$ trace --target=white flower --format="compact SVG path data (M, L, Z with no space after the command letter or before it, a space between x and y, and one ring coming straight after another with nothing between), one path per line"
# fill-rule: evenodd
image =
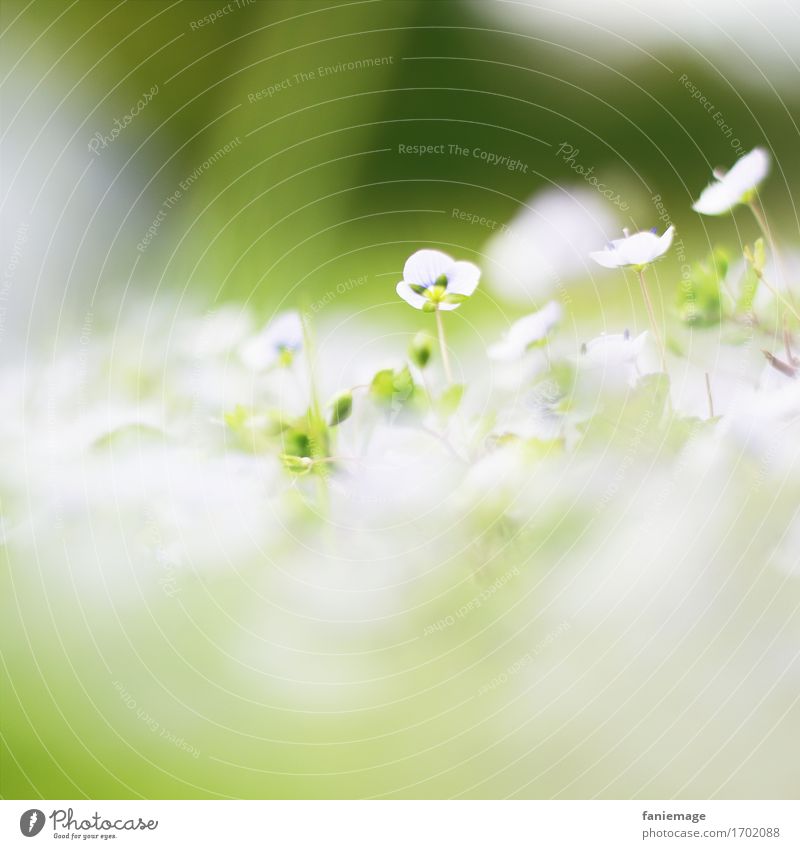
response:
M769 172L770 162L769 154L762 148L756 148L738 161L727 173L715 171L716 181L708 185L692 208L697 212L706 215L720 215L730 211L737 204L748 202L753 193Z
M627 266L642 268L660 257L668 250L671 245L675 228L671 225L660 238L654 231L645 231L629 235L628 231L624 230L624 238L612 241L607 249L590 253L590 257L603 266L609 268L615 268Z
M241 358L245 365L255 370L265 369L279 362L285 365L291 363L293 356L303 347L303 328L299 314L294 311L287 311L276 316L263 331L243 344L240 351Z
M413 307L427 311L456 309L464 299L473 294L479 282L480 270L476 265L465 261L455 261L445 253L435 250L426 249L415 252L405 263L402 281L398 283L396 288L397 294Z
M624 365L635 365L638 358L642 351L649 332L645 331L633 339L627 330L622 334L603 334L586 344L582 350L586 363L594 367L614 367Z
M523 355L529 347L543 340L560 319L562 314L561 305L555 301L550 301L540 310L524 317L513 323L501 341L491 346L488 352L490 357L497 360L510 360L517 359Z
M597 245L605 242L607 233L617 231L619 224L608 204L594 189L571 186L544 190L529 198L507 225L497 229L485 247L487 281L503 299L518 303L524 309L553 295L557 288L585 275L587 254Z

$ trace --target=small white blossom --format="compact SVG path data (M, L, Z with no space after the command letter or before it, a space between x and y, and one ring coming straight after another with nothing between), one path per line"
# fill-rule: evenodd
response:
M435 250L426 249L415 252L405 263L402 281L397 284L396 291L401 298L415 308L427 311L456 309L464 299L473 294L479 282L480 270L476 265L466 261L456 261L446 254Z
M560 304L555 301L550 301L540 310L524 317L513 323L500 342L491 346L488 351L490 358L498 360L511 360L520 358L531 346L542 341L561 318L562 312Z
M762 148L756 148L738 161L726 174L718 170L713 173L717 179L703 190L699 199L692 207L698 213L708 215L720 215L730 211L735 205L748 202L758 186L768 174L770 165L769 153Z
M661 257L668 250L672 243L675 228L671 225L660 238L654 231L639 232L631 235L624 229L624 238L612 241L607 249L590 253L591 258L604 267L611 268L630 266L641 268Z
M582 350L587 364L594 367L614 367L626 365L631 366L636 365L638 358L642 351L649 332L645 331L635 337L630 337L630 332L626 331L622 334L604 334L587 343Z
M263 331L243 344L240 351L241 359L245 365L255 370L262 370L270 367L277 363L290 364L294 355L303 347L303 328L299 314L294 311L287 311L276 316Z
M486 270L488 282L502 299L520 304L523 308L552 296L556 289L586 275L586 255L597 245L605 242L607 233L618 231L619 223L608 203L593 189L571 185L544 190L527 199L507 225L497 229L484 248L488 263Z

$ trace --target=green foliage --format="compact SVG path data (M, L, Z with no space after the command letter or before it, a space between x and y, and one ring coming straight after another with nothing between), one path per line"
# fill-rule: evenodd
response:
M437 402L437 408L440 415L444 418L449 418L458 408L462 400L465 388L463 384L452 384L444 390Z
M743 254L748 266L748 270L745 276L736 306L737 310L744 313L751 312L763 273L766 261L764 240L760 238L755 241L752 249L748 244L743 247Z
M719 248L715 248L706 259L693 265L690 276L681 282L678 292L678 306L681 318L686 324L700 326L718 325L722 318L721 285L727 274L729 265L727 254Z
M346 391L339 394L333 401L330 406L331 410L328 423L331 427L337 426L346 420L351 416L353 407L353 397L351 391Z
M414 397L415 389L413 378L407 366L398 370L388 369L382 370L376 373L369 388L369 397L379 406L397 412L409 405Z
M323 464L316 466L317 461L326 459L330 452L330 437L327 424L312 410L297 418L288 420L273 412L260 412L239 405L231 412L225 414L225 422L235 439L237 445L240 449L254 454L267 453L278 454L287 469L296 473L304 473L312 469L324 473Z
M751 249L749 245L745 245L743 250L744 256L748 263L759 278L763 275L766 262L766 256L764 238L758 238Z
M259 412L238 404L233 411L224 414L224 421L233 436L237 447L250 453L257 454L271 450L274 438L280 429L280 418L278 414Z

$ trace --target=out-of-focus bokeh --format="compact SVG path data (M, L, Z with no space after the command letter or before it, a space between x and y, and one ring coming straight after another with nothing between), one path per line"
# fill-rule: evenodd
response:
M1 795L8 797L786 797L799 787L798 397L793 378L769 368L760 349L788 358L797 315L761 286L755 331L733 322L681 323L681 286L716 245L730 256L730 287L744 279L742 249L761 233L747 209L712 219L690 209L712 175L758 145L769 151L773 167L759 194L774 249L767 274L798 292L799 15L789 3L668 2L383 2L3 0L0 10L2 277L0 284L0 632L3 648ZM241 443L242 409L302 415L311 398L309 368L323 400L401 362L416 330L436 332L432 316L411 309L394 294L407 256L426 246L475 263L483 270L479 292L445 319L464 402L445 428L370 412L356 390L354 419L341 426L333 472L315 483L286 473L277 451ZM651 337L635 377L581 369L581 344L605 333L644 332L649 322L635 276L601 269L588 258L621 231L677 229L673 250L647 273L670 353L671 396L656 378L658 355ZM314 340L290 368L264 376L240 357L246 341L285 310L301 310ZM491 364L485 353L515 319L554 299L564 308L558 335L524 365ZM555 374L563 406L532 415ZM421 398L441 392L441 373L427 386L415 372Z

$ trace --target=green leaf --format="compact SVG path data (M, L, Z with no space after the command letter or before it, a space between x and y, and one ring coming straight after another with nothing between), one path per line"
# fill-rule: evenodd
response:
M759 288L760 280L760 276L751 265L748 269L743 281L736 304L736 311L747 313L752 311L753 304Z
M331 404L331 411L329 421L330 426L337 426L349 418L352 412L353 404L352 392L346 391L338 395Z
M727 255L719 249L715 249L704 261L694 264L688 277L682 280L678 292L678 306L682 319L687 325L708 326L719 324L722 318L721 283L727 273L728 267Z
M374 377L370 386L369 394L373 401L379 405L397 412L409 403L414 395L415 388L414 381L407 366L399 370L386 369L378 372Z
M280 458L287 470L295 474L306 474L311 471L313 462L309 457L286 454L281 454Z
M462 400L465 388L463 384L451 384L440 396L437 403L437 407L440 414L446 418L450 416L456 411Z
M758 277L762 276L766 261L766 255L764 242L764 238L758 238L755 242L752 249L746 245L743 250L745 258L755 273Z

